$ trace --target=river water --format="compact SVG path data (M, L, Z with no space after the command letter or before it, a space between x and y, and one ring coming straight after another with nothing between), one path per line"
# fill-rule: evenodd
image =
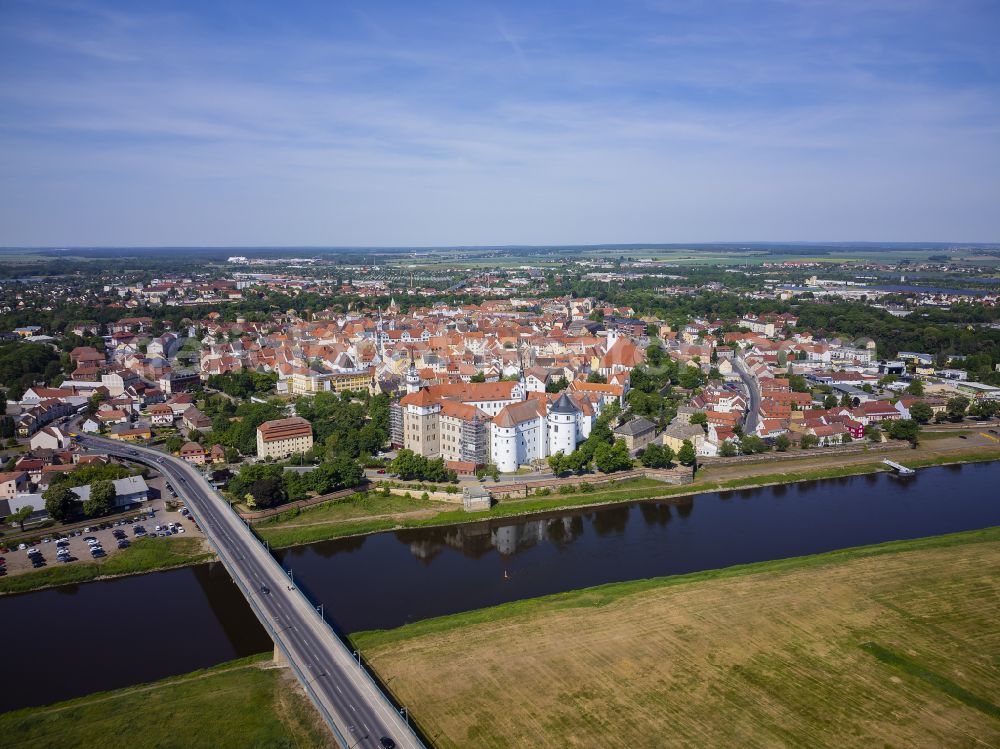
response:
M597 584L696 571L854 546L1000 525L1000 462L925 469L909 480L880 474L702 495L665 502L641 502L598 509L556 512L549 516L392 532L320 543L279 552L281 562L342 632L394 627L411 621ZM272 648L271 643L221 564L214 564L0 598L0 619L3 625L8 680L0 693L0 712L171 676Z

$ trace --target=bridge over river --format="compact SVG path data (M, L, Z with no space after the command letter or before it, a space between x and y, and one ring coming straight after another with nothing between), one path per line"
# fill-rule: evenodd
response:
M86 448L108 453L122 459L146 464L162 472L193 515L215 551L275 644L275 650L288 662L340 745L345 748L366 747L382 749L385 736L402 749L414 749L424 746L391 701L359 663L316 608L291 582L285 571L222 497L212 488L201 474L186 462L157 451L82 434L79 442Z

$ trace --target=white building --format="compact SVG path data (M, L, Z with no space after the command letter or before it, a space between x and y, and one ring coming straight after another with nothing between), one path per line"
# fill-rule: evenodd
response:
M580 441L588 438L596 414L587 401L581 398L581 405L575 402L568 393L564 392L550 405L546 399L534 398L508 405L501 409L494 419L491 428L491 455L493 462L501 472L515 472L519 466L529 464L533 461L546 459L550 455L561 452L565 455L572 453Z
M68 448L72 441L70 435L56 426L51 425L43 428L34 434L30 440L30 446L32 450L44 449L61 450Z

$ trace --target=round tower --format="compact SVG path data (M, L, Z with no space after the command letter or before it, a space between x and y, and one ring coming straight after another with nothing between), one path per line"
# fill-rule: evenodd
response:
M565 456L572 453L576 447L577 418L580 411L564 391L555 402L548 408L547 423L549 456L561 451Z

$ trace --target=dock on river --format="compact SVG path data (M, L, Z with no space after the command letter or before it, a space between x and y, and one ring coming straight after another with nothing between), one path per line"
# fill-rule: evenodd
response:
M910 476L915 474L915 470L902 465L889 459L884 459L883 463L887 465L895 471L898 475L905 476Z

